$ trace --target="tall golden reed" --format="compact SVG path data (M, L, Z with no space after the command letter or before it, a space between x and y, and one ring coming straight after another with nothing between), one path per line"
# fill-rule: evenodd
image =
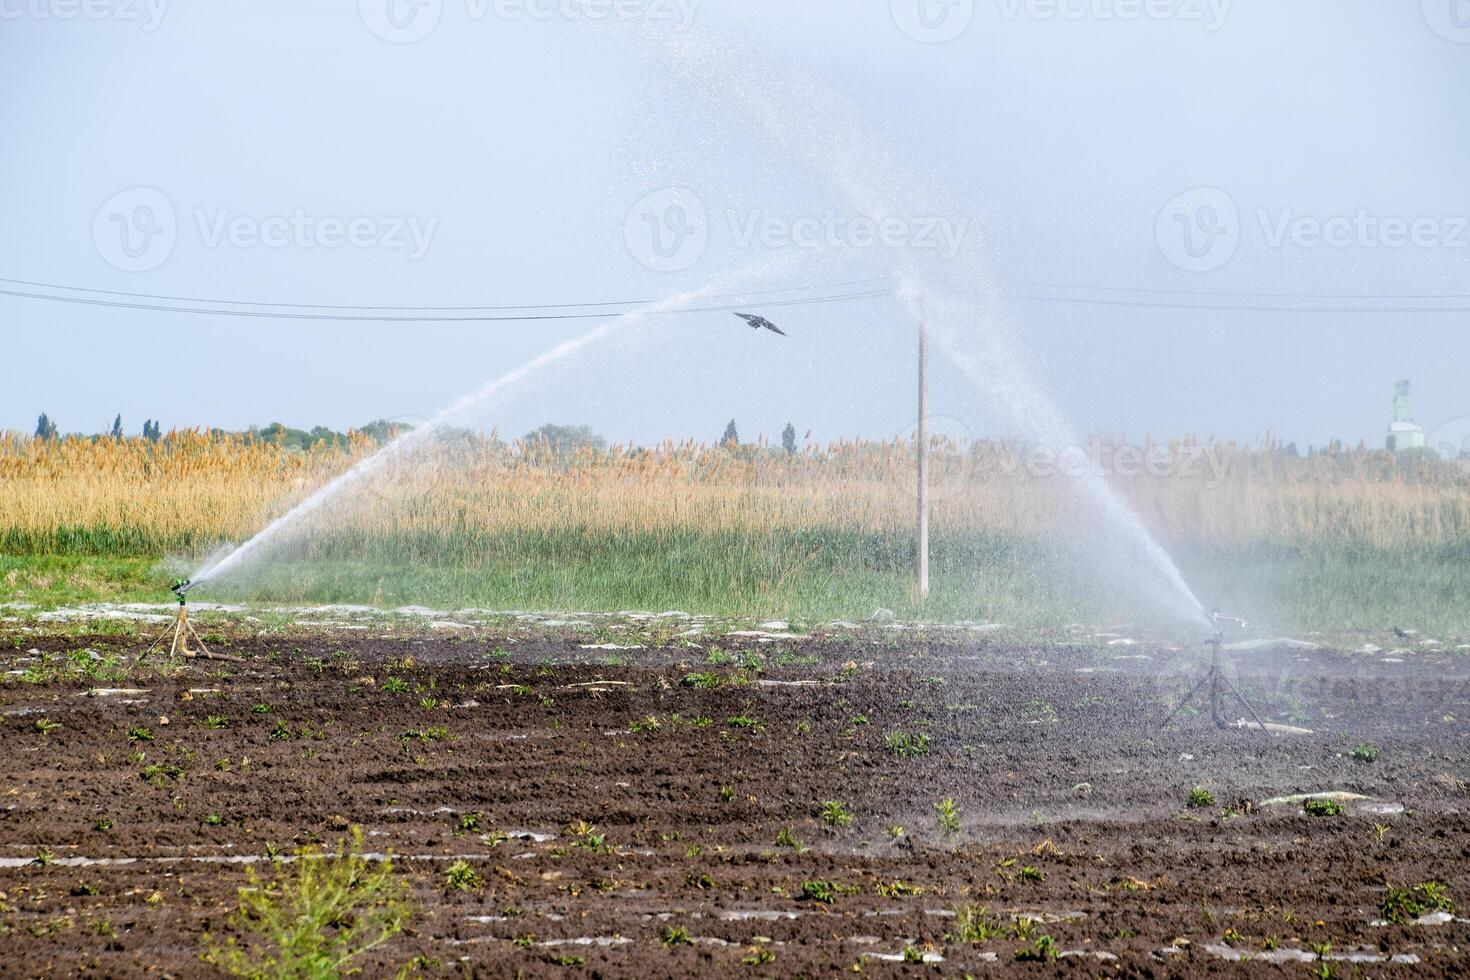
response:
M843 441L794 453L749 446L727 449L686 442L567 455L548 445L508 444L462 433L404 461L331 512L334 526L368 537L401 535L455 541L509 532L591 530L748 532L771 528L901 533L914 519L912 443ZM185 430L159 440L70 438L51 442L13 434L0 437L0 551L158 554L248 537L308 492L377 448L371 440L354 434L345 444L319 443L305 453L251 436L217 435ZM1269 440L1255 447L1181 440L1151 447L1159 471L1110 478L1115 486L1165 539L1228 546L1265 542L1316 542L1390 548L1470 542L1470 472L1465 465L1336 446L1305 458L1286 454ZM1027 537L1047 535L1089 518L1070 481L1024 447L1000 441L961 446L938 441L934 466L935 528Z

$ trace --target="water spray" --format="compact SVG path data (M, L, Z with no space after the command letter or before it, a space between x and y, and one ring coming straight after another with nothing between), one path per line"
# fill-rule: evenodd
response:
M608 321L575 338L560 343L521 366L490 381L459 399L421 426L404 431L346 469L240 545L203 563L176 593L180 596L194 585L231 573L255 558L280 535L288 533L346 493L365 485L390 463L410 456L450 425L484 409L491 400L543 370L615 334L634 328L656 315L678 312L694 303L732 289L739 281L783 272L795 262L794 257L784 257L722 275L701 288L673 293L661 300L630 311L611 315Z
M1208 685L1208 702L1210 713L1216 727L1223 730L1228 725L1220 713L1222 686L1247 709L1255 723L1264 734L1271 734L1250 702L1237 690L1222 669L1222 653L1225 637L1225 623L1233 624L1242 629L1249 629L1249 624L1243 619L1224 615L1216 608L1210 615L1212 630L1210 637L1203 642L1211 650L1210 665L1207 671L1177 705L1160 726L1160 730L1165 729L1183 709Z

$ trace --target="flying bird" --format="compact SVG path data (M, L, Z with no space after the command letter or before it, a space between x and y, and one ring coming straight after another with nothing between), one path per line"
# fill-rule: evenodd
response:
M734 313L734 315L744 320L755 330L765 329L782 336L788 336L770 321L762 316L742 313Z

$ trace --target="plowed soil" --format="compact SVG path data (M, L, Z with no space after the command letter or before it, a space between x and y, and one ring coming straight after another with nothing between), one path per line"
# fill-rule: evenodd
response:
M1231 654L1229 675L1266 718L1311 734L1214 727L1206 709L1159 724L1205 664L1202 652L1091 643L1028 646L901 633L763 642L753 637L678 649L588 650L571 636L483 634L395 640L352 635L220 640L244 665L191 661L174 671L147 666L103 681L58 668L67 651L74 665L134 650L116 637L3 636L5 754L0 759L0 973L9 976L211 976L204 939L240 934L232 915L251 860L341 839L358 824L370 851L391 852L416 905L409 929L359 963L368 977L411 963L426 975L670 977L864 974L1156 976L1287 974L1462 976L1470 972L1466 921L1380 924L1385 889L1434 882L1470 906L1470 662L1463 653L1351 654L1281 647ZM1321 791L1353 792L1342 814L1315 815L1271 797ZM966 942L954 914L982 906L995 935ZM448 890L445 871L463 858L482 880L478 889ZM935 807L949 798L958 824L944 829ZM1227 699L1221 713L1232 723L1247 710Z

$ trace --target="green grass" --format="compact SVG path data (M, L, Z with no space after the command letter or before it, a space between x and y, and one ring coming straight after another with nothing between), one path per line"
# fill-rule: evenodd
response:
M162 556L124 557L107 557L77 554L14 554L0 551L0 593L6 593L8 601L27 602L44 609L90 602L163 601L167 593L167 575L161 568Z
M1464 634L1470 629L1470 542L1424 548L1378 549L1363 545L1317 545L1306 548L1269 544L1237 549L1176 549L1176 559L1197 595L1227 611L1236 610L1253 621L1290 629L1385 630L1394 625L1409 625L1422 630Z
M250 580L201 590L199 598L291 603L346 602L378 605L591 610L679 608L700 613L799 620L864 619L882 606L905 618L989 620L1024 626L1139 621L1144 613L1122 585L1129 576L1105 576L1087 556L1042 543L984 535L936 534L933 543L933 594L922 608L913 600L911 535L826 529L729 532L608 532L572 527L553 533L467 534L462 540L329 537ZM1348 546L1312 547L1175 548L1184 576L1207 602L1280 630L1381 630L1395 624L1448 633L1470 633L1470 544L1390 551ZM0 553L0 584L11 599L45 608L87 602L167 601L166 581L193 563L153 554L113 556L96 551L127 543L77 535L47 546L84 541L86 554Z

